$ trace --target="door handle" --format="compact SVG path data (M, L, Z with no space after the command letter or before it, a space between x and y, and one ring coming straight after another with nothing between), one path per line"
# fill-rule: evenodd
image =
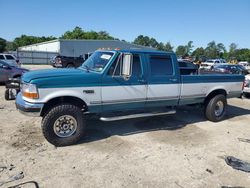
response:
M169 80L173 82L176 82L177 80L177 78L170 78Z
M144 84L146 83L146 80L142 79L139 79L138 82Z

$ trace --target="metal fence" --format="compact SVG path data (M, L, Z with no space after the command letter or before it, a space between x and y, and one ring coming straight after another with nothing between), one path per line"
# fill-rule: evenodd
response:
M50 64L51 59L55 56L59 54L55 52L33 51L18 51L17 50L16 55L19 59L22 64Z

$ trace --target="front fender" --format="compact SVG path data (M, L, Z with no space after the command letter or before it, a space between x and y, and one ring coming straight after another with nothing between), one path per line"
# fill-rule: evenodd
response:
M39 99L25 99L29 102L40 103L46 103L52 99L59 97L67 97L65 96L75 97L81 99L88 105L92 102L100 102L101 100L101 91L100 87L77 87L75 88L48 88L38 89L39 93ZM83 92L87 90L90 91L90 90L94 92Z

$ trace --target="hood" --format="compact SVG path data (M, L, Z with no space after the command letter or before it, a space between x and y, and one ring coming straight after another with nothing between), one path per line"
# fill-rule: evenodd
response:
M54 88L71 87L75 87L90 86L97 85L95 84L100 83L101 75L100 73L93 72L89 72L83 69L50 69L31 71L27 72L23 75L22 80L24 82L36 84L38 88Z

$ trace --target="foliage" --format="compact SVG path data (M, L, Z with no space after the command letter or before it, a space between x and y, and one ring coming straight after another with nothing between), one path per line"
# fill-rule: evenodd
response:
M186 45L181 45L177 46L175 51L177 55L184 58L189 56L193 57L196 61L200 60L216 58L223 58L229 60L247 61L250 62L250 49L239 49L236 43L232 43L229 45L229 49L227 52L225 45L221 43L217 43L214 41L209 42L205 48L201 47L194 49L193 41L189 41ZM20 37L16 37L13 42L7 41L0 37L0 52L16 50L18 47L53 40L57 38L52 36L47 37L43 36L41 37L37 36L33 36L21 35ZM78 39L109 40L119 40L111 36L105 31L98 31L100 32L92 31L86 31L79 27L75 27L72 31L67 31L59 38L64 39ZM139 35L139 36L135 38L133 42L134 44L146 46L158 49L164 51L173 51L174 47L172 46L170 42L162 43L164 42L158 42L155 38L143 35ZM120 40L122 41L127 42L124 40Z
M75 27L72 31L68 31L63 34L60 38L63 39L85 39L102 40L114 40L114 37L110 36L106 31L94 32L96 31L84 31L83 29L79 27Z
M167 51L173 51L174 46L171 46L170 42L168 42L165 44L161 42L158 42L155 38L151 38L147 36L139 35L140 36L136 37L133 43L139 45L146 46L158 49L158 50Z
M2 38L0 38L0 53L4 52L7 44L6 45L6 40Z
M178 57L182 57L183 58L187 56L188 56L187 50L186 46L181 45L177 47L176 50L176 54Z
M192 50L194 46L193 45L193 41L189 41L187 45L181 45L176 48L176 53L178 57L180 57L184 58L191 55L192 54Z
M196 48L192 53L191 56L193 56L195 59L195 61L203 61L205 58L205 49L201 47Z

